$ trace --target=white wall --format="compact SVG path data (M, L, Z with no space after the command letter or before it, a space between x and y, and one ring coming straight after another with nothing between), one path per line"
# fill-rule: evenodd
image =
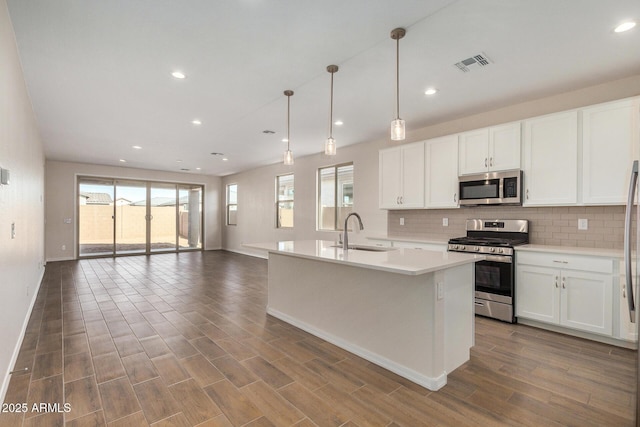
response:
M56 161L47 160L46 165L46 260L51 261L76 259L77 244L76 240L77 228L77 215L76 176L90 176L137 179L143 180L198 184L204 185L204 208L205 250L221 249L220 177L192 174L166 172L150 170ZM72 218L72 224L64 224L64 218Z
M5 0L0 0L0 167L11 170L11 183L7 186L0 186L0 344L0 378L1 383L0 396L3 400L10 379L8 373L15 362L33 302L43 274L44 248L44 156L31 103L26 89L13 31ZM10 231L11 223L15 223L16 235L12 240Z
M387 234L387 212L378 208L378 150L397 144L385 139L338 148L338 154L334 160L320 154L298 158L292 167L276 164L224 177L222 181L223 206L227 183L238 183L238 226L225 226L224 221L224 207L222 211L223 249L257 255L263 254L243 247L242 243L305 239L335 239L336 233L316 231L316 176L318 167L353 161L355 168L355 211L361 214L365 228L359 237ZM511 105L507 107L479 113L416 129L409 122L406 143L418 141L565 110L633 96L640 95L640 75L630 77L531 101ZM293 171L295 175L295 206L294 229L275 229L275 176Z
M226 184L238 183L238 226L226 226L223 218L223 246L226 250L263 256L262 252L244 248L243 243L289 240L320 239L333 240L337 239L338 232L316 231L316 203L317 169L323 167L350 162L354 164L354 211L361 215L364 225L364 230L358 234L350 233L350 242L371 235L386 234L386 212L378 210L378 147L372 144L360 144L338 148L338 153L333 159L320 154L296 158L293 167L276 164L225 177L222 184L223 206L225 201ZM276 229L275 224L275 179L277 175L294 172L295 186L294 229Z

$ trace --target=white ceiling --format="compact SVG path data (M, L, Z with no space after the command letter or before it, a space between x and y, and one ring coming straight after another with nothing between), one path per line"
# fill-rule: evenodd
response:
M395 42L388 33L395 27L407 28L407 36L400 41L401 115L407 122L408 131L438 122L640 73L640 28L616 35L612 29L623 20L640 18L639 0L140 0L7 0L27 84L48 159L173 171L188 169L194 173L224 175L281 161L286 144L286 98L282 91L291 88L291 147L296 157L320 152L328 133L330 63L341 67L335 75L334 118L345 122L333 131L339 147L387 137L395 111ZM486 67L462 74L453 64L483 51L494 62ZM181 69L188 77L177 81L169 73ZM428 98L423 91L431 85L440 91ZM190 123L195 117L203 122L199 127ZM225 153L226 161L210 152Z

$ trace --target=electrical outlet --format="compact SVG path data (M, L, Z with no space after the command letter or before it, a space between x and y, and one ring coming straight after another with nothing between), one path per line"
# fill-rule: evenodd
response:
M448 227L449 223L448 218L443 218L442 221L442 226L447 227Z
M581 230L588 230L588 219L578 219L578 229Z
M62 245L61 248L62 251L66 251L66 245Z
M401 217L399 221L399 224L402 226L406 225L405 224L405 218Z
M16 230L15 223L12 223L11 226L11 239L15 239L16 235Z
M442 282L438 282L436 283L437 291L437 300L442 300L444 297L444 293L443 284Z

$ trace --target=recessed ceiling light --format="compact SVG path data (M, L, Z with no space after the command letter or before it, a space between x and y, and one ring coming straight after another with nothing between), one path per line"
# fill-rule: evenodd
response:
M339 120L336 120L334 123L334 125L339 126L343 125L344 124L343 121Z
M176 160L177 163L182 163L182 160Z
M142 149L142 147L137 145L133 145L135 146L132 146L132 148L138 150Z
M195 119L191 121L192 124L197 125L201 125L202 123L199 119Z
M196 170L201 170L201 168L200 167L196 167Z
M221 160L225 161L228 161L228 158L224 158Z
M186 76L183 72L179 71L175 71L171 73L172 76L177 79L185 79L186 77Z
M637 23L634 21L629 21L621 24L617 26L614 30L617 33L624 32L630 30L635 27Z
M284 142L288 142L288 139L286 138L284 138L280 141Z
M128 162L124 159L119 159L119 162L125 163Z
M438 90L434 88L427 88L425 91L425 95L432 95L438 92Z

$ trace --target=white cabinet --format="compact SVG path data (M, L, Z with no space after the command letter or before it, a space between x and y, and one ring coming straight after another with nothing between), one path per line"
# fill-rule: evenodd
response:
M596 105L582 110L582 150L583 154L582 173L582 203L594 205L612 204L622 204L626 203L629 179L633 159L638 159L638 153L640 137L639 125L640 99L636 98Z
M577 203L578 151L578 111L569 111L526 120L524 124L524 196L523 205L530 206L573 205Z
M379 151L379 204L381 209L415 209L424 207L424 142L409 144Z
M425 162L426 166L425 175L425 208L454 208L458 207L458 138L454 135L431 139L425 142Z
M459 174L464 175L520 168L521 140L521 123L517 122L461 133L459 137Z
M606 258L561 254L517 252L516 303L516 317L553 324L577 330L609 336L613 336L613 260Z

